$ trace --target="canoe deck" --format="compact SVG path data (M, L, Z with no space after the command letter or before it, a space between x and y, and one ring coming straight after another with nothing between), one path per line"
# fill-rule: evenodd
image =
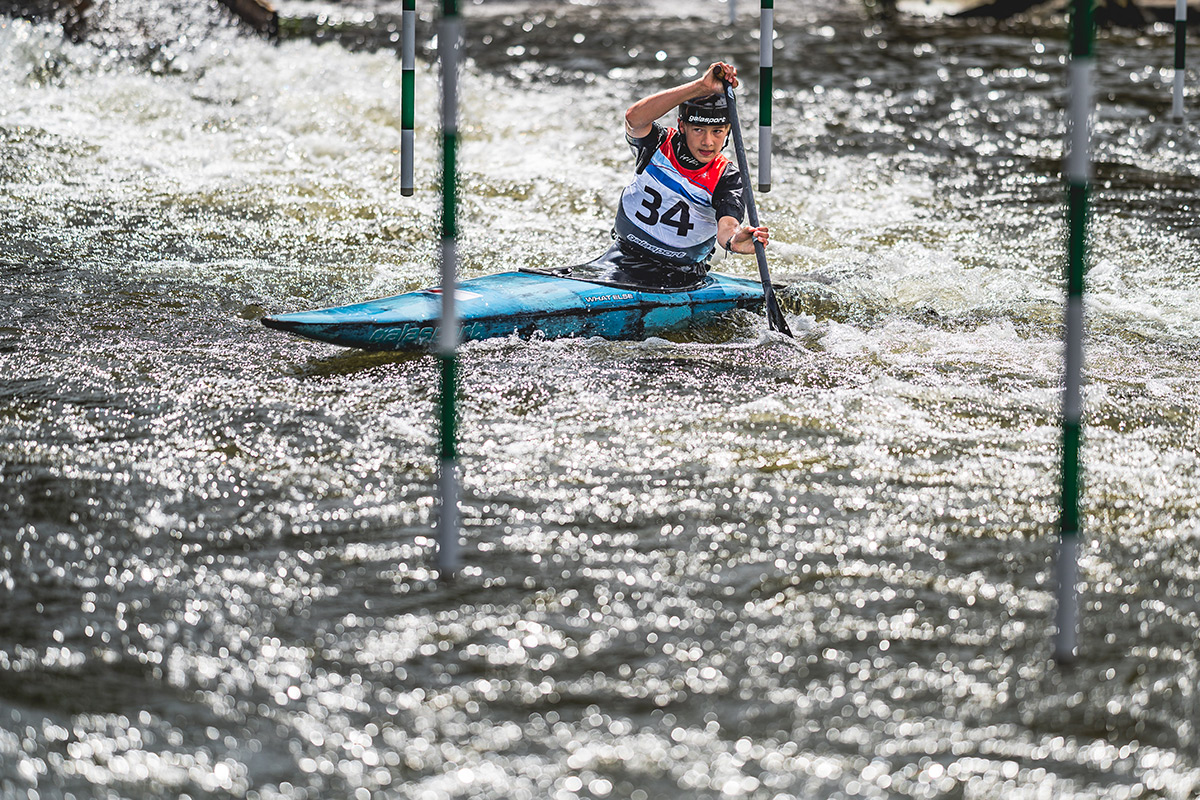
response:
M763 303L763 290L758 281L711 272L698 287L681 291L615 286L535 271L503 272L458 283L455 298L463 342L516 335L526 338L538 333L547 338L599 336L610 339L638 339L675 332L710 321L715 316L736 309L758 309ZM440 288L430 288L355 304L267 317L261 321L268 327L336 345L369 350L414 351L428 350L437 339L442 301Z

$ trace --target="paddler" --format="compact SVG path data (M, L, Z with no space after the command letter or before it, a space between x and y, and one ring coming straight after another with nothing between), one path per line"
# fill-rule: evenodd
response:
M635 178L621 194L613 235L616 241L604 255L587 263L550 272L622 286L686 289L701 285L708 271L710 258L718 246L731 253L754 254L754 240L768 244L768 227L742 226L745 206L738 167L721 153L732 130L724 90L724 79L737 87L737 70L725 62L712 63L702 77L641 99L628 108L624 115L626 138L635 153ZM656 121L678 107L677 128L665 127Z
M643 256L662 265L662 271L676 279L690 274L701 279L707 272L709 259L717 246L733 253L754 254L754 238L766 245L769 239L767 227L742 226L745 205L742 194L742 180L737 166L721 154L731 130L723 80L738 85L736 68L724 62L712 63L701 78L642 98L627 109L624 116L626 138L635 153L635 178L622 193L614 230L620 250L628 256ZM678 106L677 128L665 127L656 121Z

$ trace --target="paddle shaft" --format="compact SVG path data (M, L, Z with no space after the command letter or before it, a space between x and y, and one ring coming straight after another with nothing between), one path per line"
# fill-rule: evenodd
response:
M749 170L737 110L736 101L732 85L726 80L725 90L738 166L741 173L744 194L750 225L756 228L760 226L752 189L749 182ZM771 281L764 246L757 238L751 238L754 245L760 280L762 284L769 327L774 330L792 336L791 332L777 303Z

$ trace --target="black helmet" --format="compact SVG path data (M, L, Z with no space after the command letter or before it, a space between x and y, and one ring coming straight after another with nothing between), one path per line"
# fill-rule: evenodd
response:
M686 101L679 106L679 124L702 125L730 125L729 113L726 98L723 94L713 94Z

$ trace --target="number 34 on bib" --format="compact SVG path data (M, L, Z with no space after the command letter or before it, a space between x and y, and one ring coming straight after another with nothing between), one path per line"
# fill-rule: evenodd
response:
M649 227L662 226L673 228L679 237L685 237L696 227L691 221L691 215L689 205L685 200L678 200L664 213L660 214L660 210L663 204L663 195L651 186L643 186L644 197L641 202L643 209L635 214L635 218Z

